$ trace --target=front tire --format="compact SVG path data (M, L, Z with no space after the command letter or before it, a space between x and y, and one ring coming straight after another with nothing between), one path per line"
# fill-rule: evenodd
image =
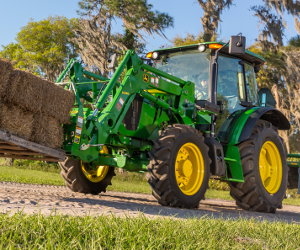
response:
M73 191L76 192L96 195L102 192L106 192L106 188L111 184L111 180L115 174L113 167L105 166L99 166L99 168L107 167L101 174L94 176L91 174L95 172L93 169L93 172L89 170L89 164L85 164L80 160L69 158L68 157L65 161L60 163L61 171L61 176L64 178L66 186Z
M205 193L208 186L210 160L208 154L208 148L204 142L204 137L195 129L188 126L180 125L172 125L162 131L160 137L155 143L150 155L150 163L148 166L148 181L152 189L152 193L161 205L167 206L187 208L194 208L198 207L200 200L203 199Z
M266 212L275 213L276 209L282 207L282 200L284 199L287 187L287 183L288 171L286 161L286 155L282 141L273 125L266 121L259 120L256 125L249 140L243 142L239 145L239 149L242 163L245 181L244 183L230 183L230 195L236 200L236 204L243 209L260 212Z

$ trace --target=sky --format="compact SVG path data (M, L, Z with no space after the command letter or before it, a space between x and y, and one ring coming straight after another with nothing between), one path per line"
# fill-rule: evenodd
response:
M50 16L64 16L68 18L77 17L78 4L78 0L0 0L1 7L0 12L0 46L13 42L19 30L31 20L38 21L46 18ZM176 35L184 36L188 33L197 35L202 31L200 19L203 12L198 4L197 0L149 0L156 10L167 13L174 17L174 27L170 28L165 31L166 37L170 40L157 36L147 36L146 40L147 50L157 49L163 45L169 46L171 41ZM218 34L220 39L225 41L229 39L231 35L237 34L241 32L247 37L247 45L251 45L255 40L259 32L260 26L257 19L250 10L250 6L260 4L261 0L235 0L235 5L228 10L224 11L221 17L222 21L219 26ZM286 33L285 41L286 41L297 34L294 28L293 17L285 17L288 26ZM120 24L116 23L116 30L120 29Z

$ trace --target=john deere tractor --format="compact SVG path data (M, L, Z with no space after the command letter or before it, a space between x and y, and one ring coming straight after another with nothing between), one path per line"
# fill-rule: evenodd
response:
M257 90L256 74L264 62L263 58L245 49L245 38L241 36L232 36L229 43L209 42L173 48L156 50L147 54L146 58L142 59L133 51L128 51L110 79L85 70L80 63L72 60L58 79L62 83L67 75L69 80L65 85L76 94L76 102L72 111L72 124L65 126L65 136L64 149L68 157L61 165L62 174L68 187L75 192L95 194L105 192L115 173L115 167L137 172L148 172L148 180L154 196L161 205L185 208L196 208L204 197L210 176L229 183L231 196L235 199L238 206L244 209L262 212L275 212L277 208L281 208L287 186L288 172L285 150L277 131L290 129L289 120L275 107L275 101L268 89Z

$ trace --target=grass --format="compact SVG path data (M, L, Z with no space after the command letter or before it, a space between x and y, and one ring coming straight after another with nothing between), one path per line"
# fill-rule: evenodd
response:
M41 170L28 169L20 167L10 166L12 167L2 166L0 168L0 181L7 181L12 182L33 184L50 185L64 185L64 182L57 170L53 169L53 171L46 172ZM117 174L117 176L112 179L112 186L108 186L108 190L111 191L127 192L140 193L151 194L151 189L145 179L144 175L133 173L126 173L124 174ZM221 183L211 179L210 184L211 188L206 191L205 197L209 199L214 199L233 200L229 194L228 188L226 183ZM300 195L296 195L296 190L288 190L288 194L289 198L286 199L282 202L287 205L295 205L300 206Z
M56 163L49 163L41 161L23 160L14 159L12 163L12 159L2 158L0 158L0 166L6 166L10 165L16 168L24 169L37 170L43 171L46 172L51 172L58 173L60 172L60 168L58 164Z
M14 167L0 166L0 181L5 181L12 182L33 184L50 185L64 185L64 182L62 178L59 173L51 172L46 172L38 170L34 170L18 168ZM112 179L112 186L109 186L108 190L113 191L118 191L122 192L126 191L128 192L143 193L151 193L149 185L144 181L139 180L136 176L127 177L125 176L123 177L119 175Z
M0 215L0 249L58 249L295 249L299 248L299 239L300 229L299 225L276 222L258 222L254 220L229 220L208 218L179 220L165 219L148 219L142 216L136 218L96 217L43 216L41 215L25 215L20 213L13 215L4 214Z
M21 183L35 184L52 185L64 185L64 181L58 173L48 172L37 170L24 169L13 167L1 166L0 169L0 181L5 181Z

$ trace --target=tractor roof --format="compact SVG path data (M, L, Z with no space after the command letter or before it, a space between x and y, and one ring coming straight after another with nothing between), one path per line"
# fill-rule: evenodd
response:
M174 47L163 49L154 50L153 52L159 52L160 54L176 52L180 51L184 51L189 50L196 49L201 45L203 44L208 46L211 45L215 44L216 45L222 45L222 46L226 43L220 42L203 42L205 43L201 43L188 45L178 47ZM259 65L263 64L265 61L263 57L248 50L247 49L245 54L235 55L233 56L235 57L246 60L247 61L254 64ZM222 48L221 52L229 55L228 48L229 48L228 45L223 48ZM218 47L216 48L211 48L213 49L217 49Z

